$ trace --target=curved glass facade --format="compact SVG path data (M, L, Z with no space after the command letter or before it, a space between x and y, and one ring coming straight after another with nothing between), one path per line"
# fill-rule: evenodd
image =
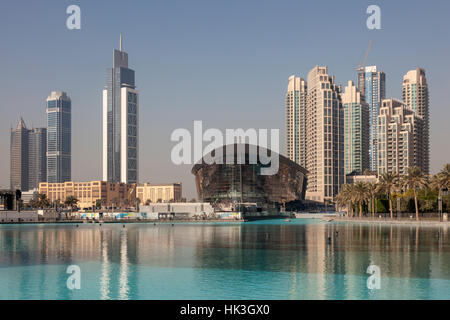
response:
M193 167L192 172L195 176L196 187L200 201L214 203L220 208L228 207L240 203L254 203L263 210L279 209L281 205L294 201L304 200L307 181L306 170L296 163L283 156L274 154L279 158L279 167L278 172L272 175L261 175L261 168L269 166L261 163L259 154L271 151L261 147L257 148L257 152L251 151L248 144L242 150L236 143L234 146L222 147L213 151L209 155L217 160L212 164L205 163L205 157ZM231 150L234 161L229 165L226 160L231 154L226 150ZM258 161L251 161L252 156ZM215 156L220 152L222 156Z

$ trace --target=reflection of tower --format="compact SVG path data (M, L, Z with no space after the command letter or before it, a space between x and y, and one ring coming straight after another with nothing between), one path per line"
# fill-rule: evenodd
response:
M124 300L129 299L128 272L128 268L127 245L127 231L125 227L120 234L120 244L121 242L120 251L120 265L119 288L119 299Z
M110 263L108 255L108 240L105 234L105 230L101 230L101 255L102 265L101 272L100 287L101 299L104 300L110 299L110 288L109 290L110 282Z

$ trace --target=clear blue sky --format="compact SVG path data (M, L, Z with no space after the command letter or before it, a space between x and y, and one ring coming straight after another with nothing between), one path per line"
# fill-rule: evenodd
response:
M0 4L0 102L1 106L0 129L0 186L9 186L9 128L22 116L28 126L45 126L45 99L51 90L65 90L72 98L72 175L74 180L101 179L101 91L105 84L106 70L112 63L112 50L119 46L119 32L124 35L124 49L129 55L129 64L136 72L136 81L140 96L140 149L141 181L159 182L182 181L187 198L196 197L193 177L188 166L175 166L170 163L170 151L174 144L170 140L170 133L177 128L192 128L194 120L202 120L206 128L280 128L282 150L284 150L284 98L288 77L293 74L305 77L314 65L327 65L339 84L356 79L356 66L363 59L369 40L374 40L367 64L378 65L387 75L387 95L400 98L402 77L410 69L421 67L426 69L431 95L431 155L433 172L439 170L444 162L450 162L450 80L450 24L450 1L436 1L217 1L78 1L46 0L40 1L2 0ZM378 4L382 11L382 30L367 30L366 25L366 9L369 4ZM81 30L67 30L65 9L71 4L80 5L82 14Z

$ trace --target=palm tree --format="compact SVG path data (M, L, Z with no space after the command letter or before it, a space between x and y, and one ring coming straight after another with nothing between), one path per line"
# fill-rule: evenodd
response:
M446 164L442 167L444 168L438 173L444 178L442 178L444 181L446 185L445 187L448 188L450 187L450 164Z
M50 202L46 194L39 194L38 197L37 202L37 206L41 208L41 209L46 208L50 206Z
M450 181L446 179L445 175L441 173L439 173L432 176L430 184L430 187L435 190L438 191L438 196L441 197L442 195L442 191L450 186Z
M366 184L367 191L367 195L370 200L371 207L371 211L372 217L373 219L375 216L375 199L377 192L378 186L376 182L370 182Z
M356 203L359 204L359 217L362 218L363 204L367 196L367 188L365 183L360 181L359 181L354 184L353 189L354 198Z
M412 167L408 168L407 173L403 178L403 185L410 188L411 189L413 189L414 193L414 198L416 215L416 219L418 222L419 218L419 212L417 196L417 189L422 188L424 188L427 184L427 180L420 169L421 168L415 167Z
M393 219L392 198L392 193L396 186L398 182L398 174L389 172L387 173L383 173L380 177L379 190L384 193L387 194L389 201L389 205L390 215L391 219Z
M76 197L72 196L67 196L66 201L65 199L64 203L66 206L70 206L71 210L71 214L73 210L73 207L77 204L79 200Z
M438 191L438 200L439 202L441 198L442 200L442 191L450 186L449 182L446 178L444 174L440 173L433 175L430 182L430 187L433 189ZM440 208L439 213L439 217L441 221L441 214L442 212Z
M347 210L347 216L349 217L353 217L353 208L352 204L353 198L353 185L348 184L344 184L341 188L338 195L336 197L336 202L339 204L346 204Z

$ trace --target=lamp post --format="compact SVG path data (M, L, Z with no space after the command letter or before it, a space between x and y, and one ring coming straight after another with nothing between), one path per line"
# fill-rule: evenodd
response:
M443 221L442 210L443 212L442 207L442 198L440 195L438 198L438 204L439 220L442 221Z

